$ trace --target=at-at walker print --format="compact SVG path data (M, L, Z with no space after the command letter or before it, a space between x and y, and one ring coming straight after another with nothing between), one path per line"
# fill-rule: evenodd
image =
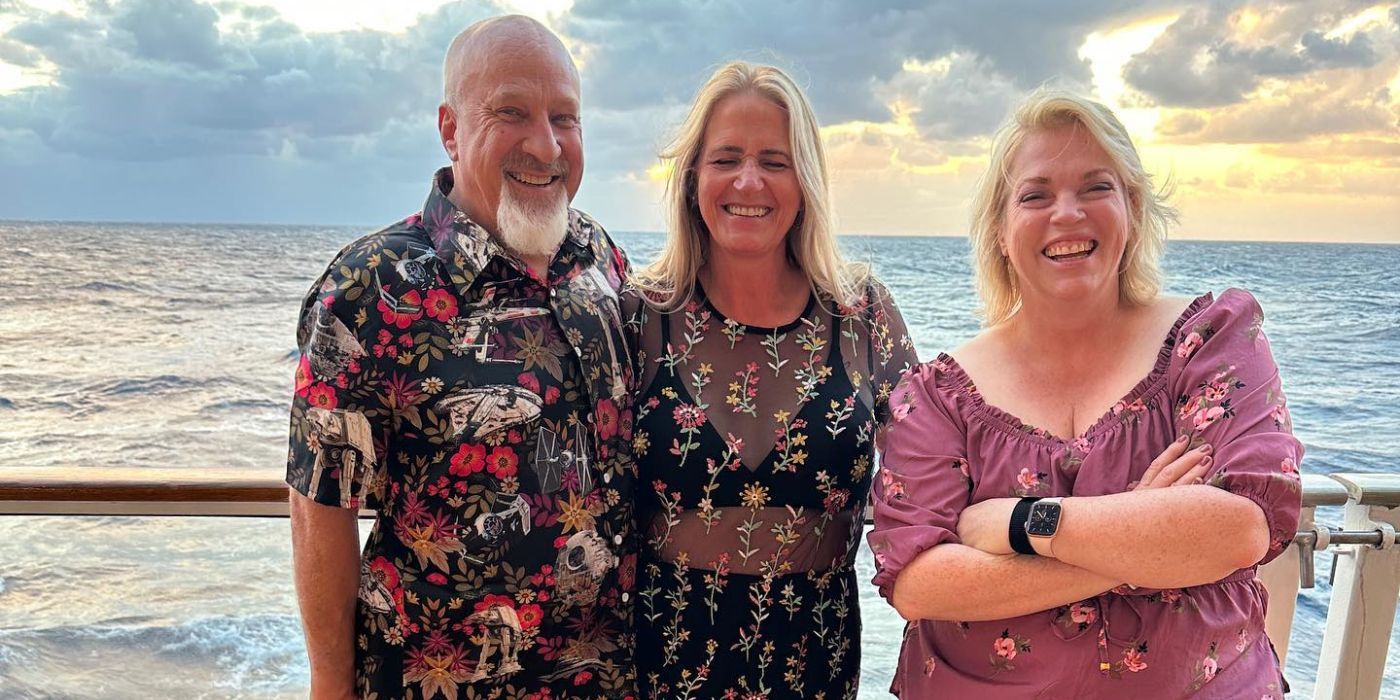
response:
M508 605L497 603L476 612L467 619L467 623L477 625L472 640L482 650L475 669L467 681L481 681L490 677L507 675L523 670L517 659L523 639L523 629L516 611ZM492 657L499 657L498 663L492 664Z

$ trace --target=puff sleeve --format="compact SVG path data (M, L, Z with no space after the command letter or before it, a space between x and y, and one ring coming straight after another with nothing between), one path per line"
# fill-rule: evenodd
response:
M940 361L919 365L907 373L890 395L890 428L872 495L874 524L868 538L878 568L873 582L886 600L891 600L894 584L902 570L922 552L944 543L960 543L955 529L960 514L971 502L971 480L969 469L965 421Z
M1272 560L1291 542L1295 534L1301 506L1301 483L1299 466L1303 450L1301 443L1294 437L1277 367L1262 329L1263 314L1256 300L1247 292L1232 288L1179 328L1174 361L1183 363L1171 386L1174 397L1174 419L1178 434L1190 434L1192 446L1208 442L1214 449L1213 463L1205 482L1251 500L1261 508L1268 522L1270 546L1261 564Z

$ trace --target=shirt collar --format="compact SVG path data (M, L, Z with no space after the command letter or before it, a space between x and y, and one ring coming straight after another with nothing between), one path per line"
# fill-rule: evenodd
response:
M495 256L510 257L500 244L483 228L471 219L447 198L454 185L451 167L443 167L435 173L431 188L423 207L421 224L428 234L434 246L437 257L447 263L459 262L467 287ZM595 257L595 239L600 237L590 218L570 208L567 234L556 257L570 255L575 259L590 261Z

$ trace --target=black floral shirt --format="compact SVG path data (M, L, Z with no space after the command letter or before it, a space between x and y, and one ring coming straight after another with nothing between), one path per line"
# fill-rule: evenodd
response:
M329 266L302 305L287 482L322 504L374 510L375 522L362 558L356 623L357 683L363 698L622 698L635 695L631 622L636 563L632 507L631 411L627 394L633 374L621 327L616 295L627 273L627 260L596 221L571 210L569 231L544 280L538 279L449 202L451 172L439 170L422 212L348 245Z

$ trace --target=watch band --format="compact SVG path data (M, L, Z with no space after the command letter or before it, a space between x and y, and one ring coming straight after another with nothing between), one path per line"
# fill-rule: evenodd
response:
M1020 554L1037 555L1036 551L1031 544L1025 526L1028 519L1032 505L1042 499L1039 497L1022 497L1014 507L1010 519L1008 535L1010 544L1013 550Z

